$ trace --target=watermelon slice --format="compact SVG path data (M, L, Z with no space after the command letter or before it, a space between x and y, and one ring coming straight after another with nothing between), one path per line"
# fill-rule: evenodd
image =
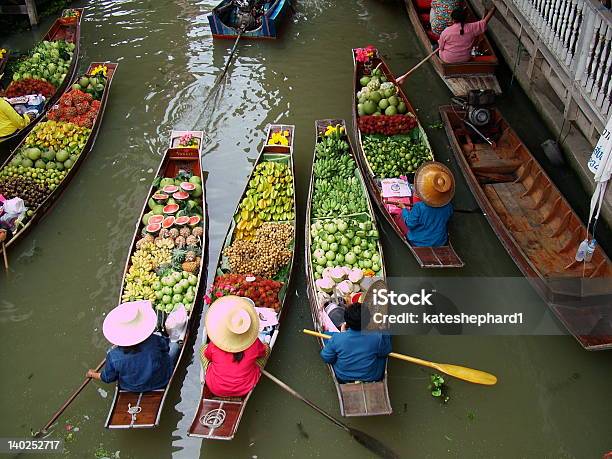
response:
M200 216L198 216L197 215L189 218L189 225L193 227L197 226L200 222L201 220Z
M173 216L168 216L163 219L162 226L163 228L168 229L172 227L174 225L175 221L175 217Z
M177 191L172 195L175 200L179 200L180 201L185 200L189 198L189 193L188 193L184 191Z
M178 191L179 189L180 188L174 185L168 185L162 188L163 192L170 195Z
M177 204L169 204L163 207L163 213L166 215L172 215L176 213L179 209L179 205Z
M184 182L180 184L180 188L186 192L190 192L194 190L195 190L196 186L192 183L188 182Z
M148 232L150 234L157 234L160 230L162 225L159 223L149 223L146 227L146 232Z
M164 193L158 193L160 192L156 193L152 196L153 200L159 204L164 204L168 199L169 197L170 196Z
M162 222L164 218L162 215L154 215L150 217L148 221L148 224L151 224L162 223Z
M183 226L189 223L190 219L190 217L186 216L182 216L175 219L175 224L179 226Z

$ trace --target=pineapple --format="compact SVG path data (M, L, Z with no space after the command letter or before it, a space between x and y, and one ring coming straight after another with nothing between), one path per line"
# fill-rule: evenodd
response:
M186 242L187 246L197 246L197 245L199 241L197 237L193 235L191 235L186 238Z
M186 261L182 263L182 267L183 271L184 271L194 274L196 273L199 267L199 263L196 261Z
M181 236L179 236L175 238L175 246L178 248L184 248L186 245L186 241L185 237Z
M176 239L179 235L179 230L176 228L171 228L169 232L169 237Z
M191 234L191 232L189 228L188 227L184 227L180 229L180 236L182 236L185 238L189 237Z
M183 249L179 248L175 248L172 253L172 265L176 267L180 267L182 262L183 263L186 259L187 251Z
M192 235L197 237L199 238L203 236L203 228L199 226L192 229Z
M201 256L201 250L198 246L189 245L185 248L186 252L185 261L190 262L196 262L197 258Z

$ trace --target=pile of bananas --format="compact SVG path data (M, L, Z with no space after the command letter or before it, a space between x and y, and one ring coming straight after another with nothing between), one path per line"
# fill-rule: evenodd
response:
M133 254L131 258L131 265L125 278L125 285L124 292L122 296L122 301L149 300L154 301L156 297L155 291L151 285L160 280L154 271L162 265L171 263L172 257L171 249L164 247L158 247L155 242L148 240L144 240L137 245L137 249Z
M355 161L347 154L336 158L327 158L317 159L312 170L316 178L323 179L329 179L333 177L347 178L354 176L356 165Z
M341 216L363 212L367 212L368 209L363 186L359 179L353 176L347 179L337 176L330 179L316 179L312 201L312 208L313 216L317 218L322 217Z
M248 185L246 195L241 202L235 219L237 227L233 238L251 240L262 223L270 221L292 221L295 217L293 203L293 177L290 169L285 163L271 162L261 162L256 166L253 176Z

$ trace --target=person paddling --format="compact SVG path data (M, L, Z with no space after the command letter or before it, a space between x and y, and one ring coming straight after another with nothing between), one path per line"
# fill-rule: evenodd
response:
M430 161L421 165L415 174L415 191L420 200L414 204L410 210L402 203L396 204L402 208L401 217L407 228L406 238L413 246L436 247L446 245L448 241L448 232L447 225L453 213L453 208L450 202L454 196L455 186L454 178L450 170L444 165L438 162Z
M481 21L466 23L467 17L467 9L463 8L454 9L451 15L453 24L445 28L441 33L438 41L439 49L439 56L445 63L457 63L466 62L471 59L471 52L475 38L482 34L486 31L488 23L493 16L495 9L494 5Z
M103 333L107 340L115 346L107 352L106 361L102 371L88 370L86 376L108 383L118 381L120 389L135 392L145 392L164 388L170 379L180 351L180 342L170 342L169 338L153 332L157 326L157 316L150 301L135 301L121 304L111 311L104 320L103 327Z
M224 397L237 397L245 395L253 389L259 380L261 372L270 351L269 347L261 342L258 337L260 323L253 301L247 298L230 295L218 299L211 305L206 315L205 325L210 342L201 348L200 353L205 378L204 382L214 395Z
M358 302L347 306L344 313L345 322L341 328L342 332L325 332L331 335L331 339L325 340L323 348L320 353L323 360L332 366L337 380L341 384L355 381L368 382L383 380L387 356L392 351L390 335L374 332L362 333L362 323L370 323L370 313L367 307Z

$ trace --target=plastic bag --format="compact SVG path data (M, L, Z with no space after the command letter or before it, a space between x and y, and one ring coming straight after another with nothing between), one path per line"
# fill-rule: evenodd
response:
M26 213L27 209L24 203L23 199L16 197L15 198L4 201L2 205L2 212L0 212L0 227L2 227L10 230L14 230L15 222L23 217Z
M176 342L181 340L184 338L188 322L188 316L186 308L182 305L181 305L171 313L168 316L165 322L165 328L171 342Z

